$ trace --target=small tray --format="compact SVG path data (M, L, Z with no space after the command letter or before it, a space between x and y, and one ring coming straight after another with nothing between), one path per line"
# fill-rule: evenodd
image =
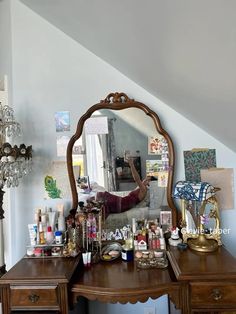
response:
M101 250L101 252L100 257L102 261L112 261L120 257L122 249L122 247L119 243L115 242L112 242L112 243L105 245ZM117 252L117 254L115 255L110 253Z
M165 250L137 250L139 251L135 251L135 262L137 267L140 268L144 269L157 268L164 268L168 267L168 262Z

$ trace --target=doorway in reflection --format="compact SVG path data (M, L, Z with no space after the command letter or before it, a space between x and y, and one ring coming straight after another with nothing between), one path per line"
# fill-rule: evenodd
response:
M86 175L88 175L90 179L90 182L95 182L100 186L105 187L103 188L108 189L107 176L105 173L106 171L105 161L106 159L106 138L104 134L98 135L100 134L87 134L89 135L85 135L86 147Z

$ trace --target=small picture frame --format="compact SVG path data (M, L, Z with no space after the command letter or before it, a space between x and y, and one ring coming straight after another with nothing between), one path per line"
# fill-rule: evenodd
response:
M160 224L162 225L166 225L171 226L172 224L172 212L170 211L161 211L160 214Z
M148 136L148 155L161 155L165 153L168 153L168 145L166 140L162 135L158 134L155 136Z
M59 112L55 112L55 116L56 132L59 132L70 131L70 116L69 111L57 111Z

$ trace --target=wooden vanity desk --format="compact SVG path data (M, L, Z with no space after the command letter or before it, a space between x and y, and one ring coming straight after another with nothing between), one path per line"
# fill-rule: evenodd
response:
M161 296L167 294L176 307L182 310L182 314L199 313L236 313L236 264L235 260L224 247L220 248L215 252L206 254L189 250L182 252L174 247L168 247L169 267L165 269L136 269L134 262L125 262L120 259L112 262L100 262L85 270L79 263L79 258L47 258L43 259L31 258L23 258L6 274L0 280L1 297L3 314L16 313L23 313L39 311L43 313L55 313L67 314L70 302L77 303L77 297L82 296L90 300L96 300L109 303L128 303L144 302L149 298L156 299Z
M1 299L3 314L18 313L29 313L39 311L46 313L56 312L62 314L67 314L70 302L76 303L78 297L82 296L90 300L98 300L102 302L135 303L139 301L144 302L149 298L156 299L161 296L167 294L170 299L183 314L200 313L236 313L236 259L230 255L224 247L219 247L214 253L203 253L190 250L180 251L175 247L168 247L169 266L165 269L144 269L140 270L136 268L134 262L125 262L120 259L110 262L101 262L88 269L79 264L80 258L25 258L21 260L6 274L0 280ZM82 136L84 123L92 116L96 117L96 112L103 115L107 114L108 118L115 116L116 112L124 113L125 119L129 116L132 122L133 116L142 126L143 134L152 135L164 141L168 158L167 168L169 173L166 188L166 199L164 204L168 204L168 210L172 212L172 226L178 226L181 216L180 211L178 211L172 197L174 168L174 148L172 140L168 134L162 127L158 115L146 105L131 99L125 93L111 93L106 98L89 108L85 114L79 120L75 134L70 139L67 149L67 164L72 196L72 208L71 215L75 215L79 202L77 182L78 177L73 166L73 151L76 141ZM107 169L113 169L113 165L107 164ZM161 210L162 204L157 207Z
M56 257L54 258L23 258L8 271L4 276L0 278L1 299L2 305L2 314L9 314L12 310L15 313L24 313L39 311L45 313L55 313L68 314L68 293L73 274L74 274L79 264L80 258L79 256L75 258Z
M149 297L155 299L163 295L168 294L171 301L175 304L176 308L181 309L183 314L198 313L236 313L236 261L234 257L230 255L224 247L219 248L216 252L210 253L201 253L193 251L189 249L183 252L174 247L169 247L168 254L170 264L168 269L146 269L138 270L135 266L133 262L124 262L120 260L116 262L102 262L93 266L89 269L80 272L71 289L72 295L75 303L78 296L83 296L90 300L97 300L103 302L116 303L114 302L126 303L145 302Z
M177 280L181 285L183 300L182 308L184 313L200 313L204 312L219 313L231 312L236 313L236 259L223 247L219 247L217 251L209 253L204 253L198 252L188 249L182 252L175 247L169 247L168 256Z
M179 297L179 285L176 281L171 266L167 269L137 269L134 262L126 262L119 259L117 261L109 262L104 261L94 265L90 268L81 271L71 288L72 295L75 303L78 296L83 296L90 300L97 300L102 302L117 303L115 302L124 303L131 302L129 303L143 302L147 301L149 297L155 299L165 294L169 294L170 298L178 307L180 302Z

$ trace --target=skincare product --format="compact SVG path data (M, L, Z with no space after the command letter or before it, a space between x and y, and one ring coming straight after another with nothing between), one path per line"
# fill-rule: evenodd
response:
M30 239L30 244L33 246L37 244L37 224L28 224L28 227Z
M130 248L128 245L128 247L124 245L122 247L122 254L121 252L122 260L123 260L128 262L133 260L133 248Z
M38 228L39 240L39 244L43 245L44 244L46 243L45 234L43 226L43 223L41 221L41 215L39 218Z
M42 256L42 252L43 252L42 248L37 247L37 248L34 249L34 254L37 258L38 257Z
M51 226L49 226L47 227L46 240L47 244L51 244L54 240L54 237Z
M57 212L53 211L52 210L50 207L48 214L49 224L51 227L53 232L55 230L56 214L56 213Z
M58 218L58 230L62 231L63 233L66 229L65 223L64 210L64 205L62 204L58 204L58 207L57 205L59 215Z
M61 256L61 248L59 247L53 247L51 250L51 255L54 256Z
M56 244L62 244L62 232L60 231L56 231L55 234L55 240Z
M27 248L27 256L29 257L33 257L34 255L34 249L32 248Z

